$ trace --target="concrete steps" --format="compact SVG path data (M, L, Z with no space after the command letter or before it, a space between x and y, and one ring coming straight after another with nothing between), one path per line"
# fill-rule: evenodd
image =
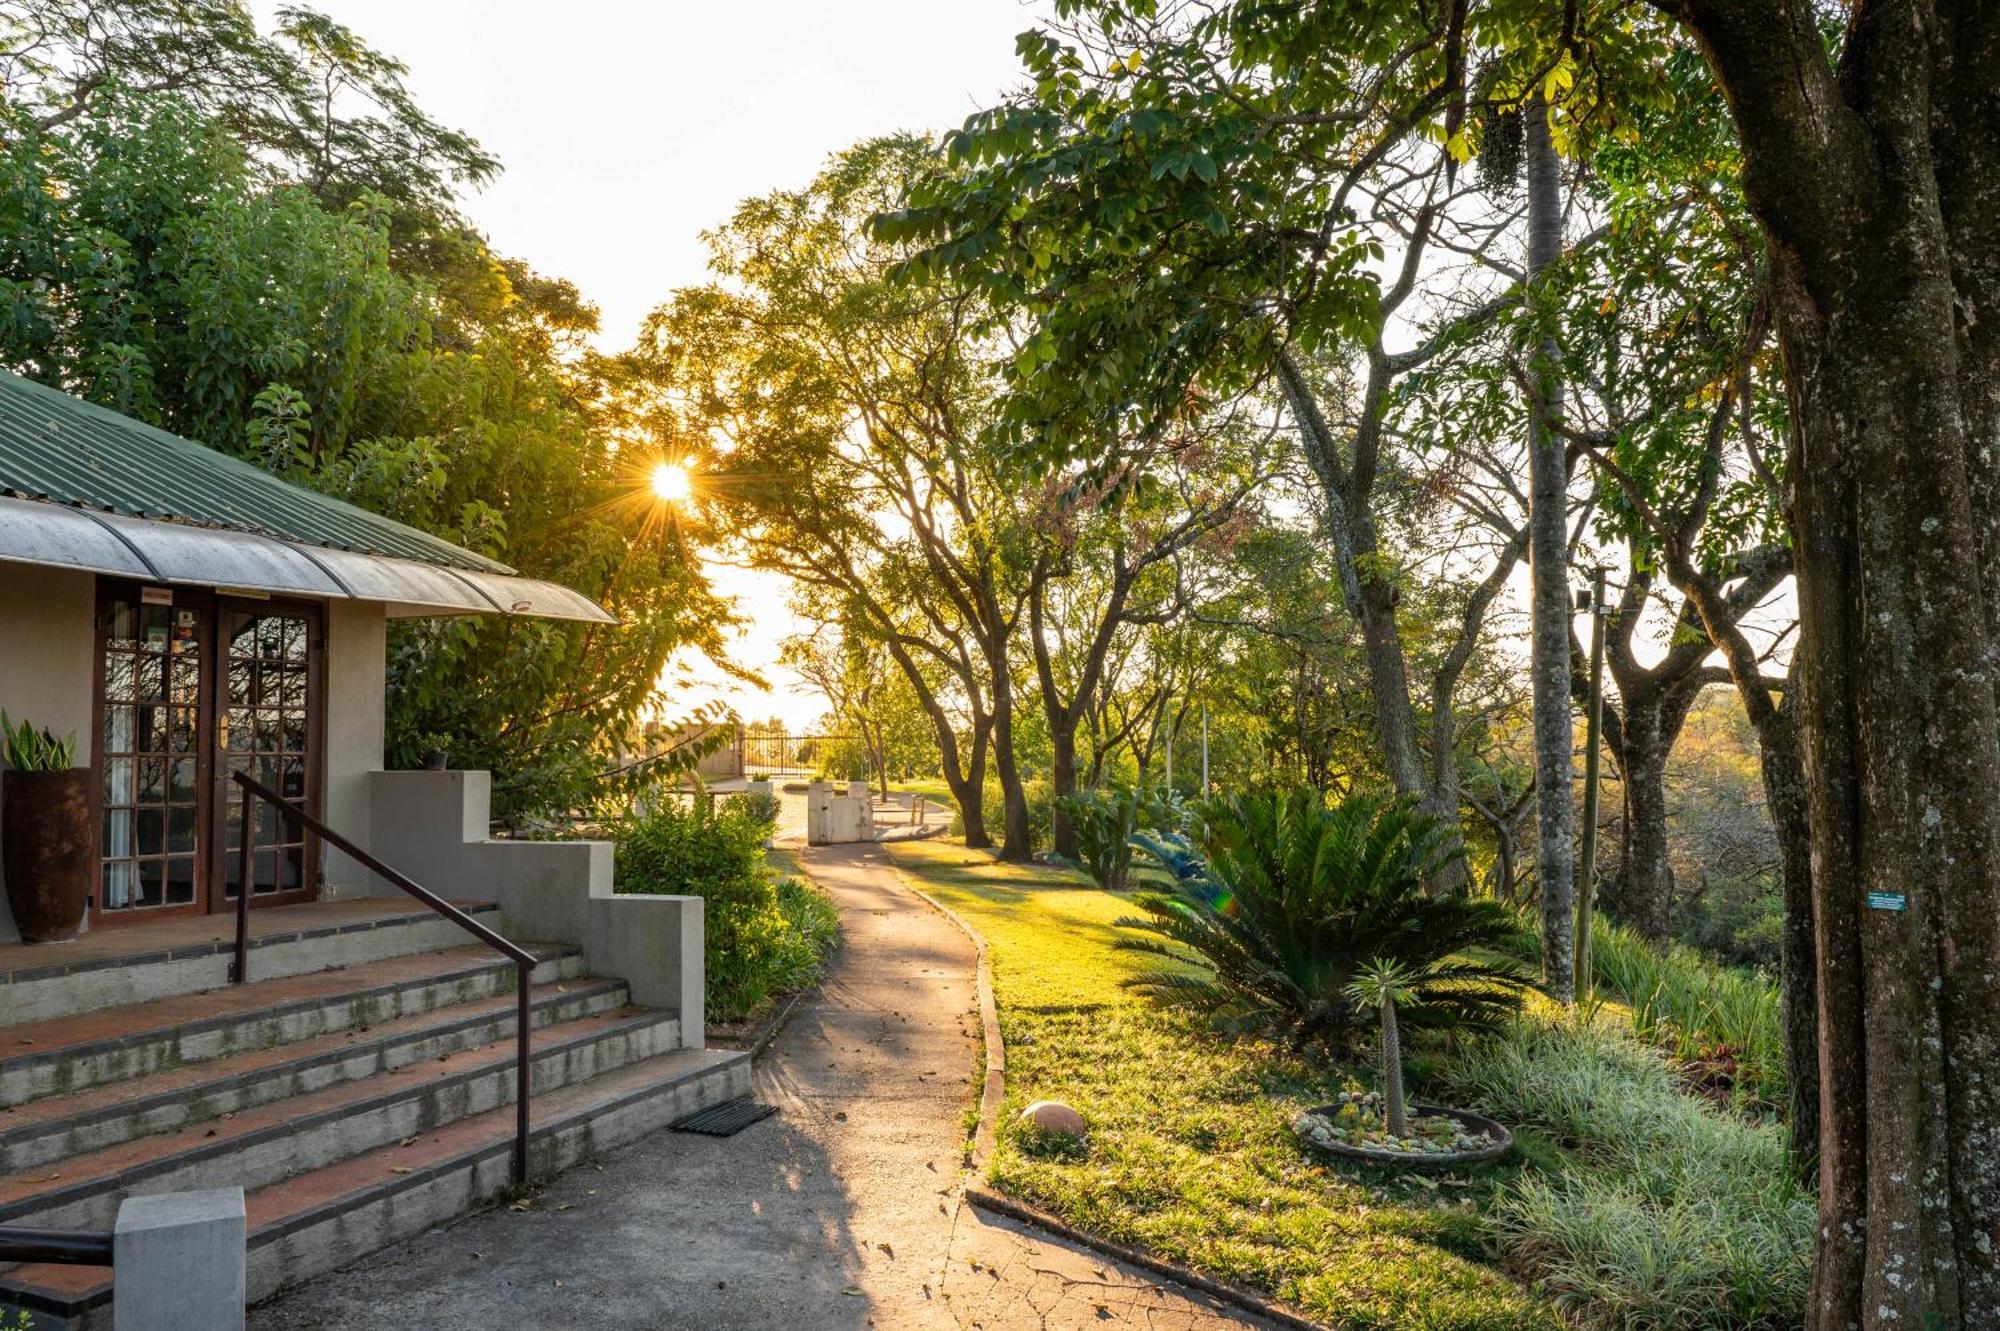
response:
M197 1063L167 1066L161 1071L67 1095L40 1099L0 1115L0 1175L34 1170L71 1157L154 1134L177 1131L278 1100L309 1093L512 1037L517 1001L509 994L461 1005ZM574 980L540 985L531 994L530 1022L532 1030L616 1009L625 1003L625 987L620 981Z
M164 922L155 927L99 930L76 942L27 950L49 956L1 972L0 1030L18 1024L99 1012L109 1006L147 1002L226 987L234 954L233 920L225 915ZM260 981L373 963L391 958L462 947L467 935L454 923L406 899L398 907L338 912L323 922L295 907L251 914L255 924L248 951L250 975ZM454 902L465 913L494 928L500 924L500 909L492 902ZM130 939L143 943L147 932L158 934L163 945L152 951L136 950ZM272 927L259 917L268 914L296 927Z
M253 1302L502 1198L510 1192L514 1117L510 1106L456 1121L411 1143L388 1145L248 1193L248 1295ZM636 1063L611 1074L535 1098L530 1152L533 1177L544 1178L661 1127L689 1112L749 1091L750 1060L740 1052L680 1050ZM0 1277L0 1306L26 1307L36 1313L35 1331L57 1328L103 1331L108 1328L111 1284L101 1268L26 1264Z
M261 1297L492 1201L510 1190L515 1088L515 968L483 947L453 947L0 1028L0 1225L108 1230L124 1197L239 1185L249 1195L251 1296ZM748 1091L747 1055L684 1049L678 1014L631 1006L623 980L585 977L576 949L540 947L530 1008L532 1176L540 1179L693 1110ZM0 1270L0 1309L29 1308L37 1331L108 1326L110 1272L98 1267L21 1266Z
M99 1009L77 1016L0 1027L0 1110L182 1066L291 1043L327 1033L361 1028L502 994L514 994L515 965L481 945L396 957L363 966L214 989L203 993ZM577 948L543 948L533 977L539 984L574 977L583 969ZM12 995L0 988L0 1001Z

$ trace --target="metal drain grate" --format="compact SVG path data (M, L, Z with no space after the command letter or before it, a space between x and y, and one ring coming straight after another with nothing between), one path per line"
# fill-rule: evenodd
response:
M729 1137L777 1112L776 1106L741 1097L685 1115L669 1124L671 1130L718 1137Z

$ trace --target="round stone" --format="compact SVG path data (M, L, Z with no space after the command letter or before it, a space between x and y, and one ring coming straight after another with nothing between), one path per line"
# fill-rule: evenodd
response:
M1069 1105L1056 1101L1037 1101L1025 1108L1019 1117L1022 1122L1045 1133L1080 1138L1085 1135L1085 1124L1080 1114Z

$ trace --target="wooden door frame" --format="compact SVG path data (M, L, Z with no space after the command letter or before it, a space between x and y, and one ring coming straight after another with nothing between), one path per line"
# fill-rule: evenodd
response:
M307 654L307 743L309 754L305 769L305 809L316 817L322 814L325 783L325 658L327 619L323 602L277 597L251 597L216 593L212 621L214 676L209 688L210 728L205 737L213 771L210 815L204 825L210 833L205 869L210 886L207 913L233 911L236 905L228 890L227 861L234 846L226 825L228 775L221 760L219 720L227 691L225 620L231 613L278 613L303 615L309 623ZM303 832L302 885L294 890L252 896L251 909L316 901L322 891L324 849L317 834L307 827Z
M327 616L324 603L310 600L229 596L211 589L105 576L97 580L92 623L91 816L92 900L91 927L125 927L152 920L218 913L235 909L225 878L228 851L223 845L224 811L219 719L226 688L223 620L231 612L279 611L306 615L310 625L308 642L306 808L317 816L322 811L326 779ZM197 690L195 891L192 903L107 910L103 905L103 835L105 804L105 653L110 602L125 598L143 604L143 590L160 587L171 591L173 608L194 607L201 615L202 679ZM307 829L303 858L304 886L291 891L252 897L252 909L317 900L324 886L324 849L317 836Z
M207 740L213 734L213 693L207 677L215 614L213 593L190 587L170 587L173 607L191 606L204 612L198 639L203 655L203 678L197 685L195 759L196 806L193 901L183 904L110 910L104 907L103 838L105 815L105 655L109 624L108 608L114 600L129 599L143 606L143 590L164 584L109 577L98 578L93 612L91 753L92 883L88 897L93 906L89 927L122 927L148 921L209 913L206 901L208 869L204 852L211 814L213 751ZM138 763L134 762L133 782L138 782Z

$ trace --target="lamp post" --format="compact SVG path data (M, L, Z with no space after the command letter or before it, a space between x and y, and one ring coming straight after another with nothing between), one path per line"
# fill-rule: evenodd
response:
M1594 991L1591 947L1595 886L1595 861L1597 849L1604 644L1604 599L1606 572L1601 564L1593 570L1591 589L1576 592L1577 609L1588 609L1591 616L1591 653L1586 721L1586 743L1582 838L1576 900L1575 952L1576 984L1579 997L1588 998Z
M1205 799L1209 793L1209 730L1208 707L1205 701L1202 705L1201 722L1201 797Z

